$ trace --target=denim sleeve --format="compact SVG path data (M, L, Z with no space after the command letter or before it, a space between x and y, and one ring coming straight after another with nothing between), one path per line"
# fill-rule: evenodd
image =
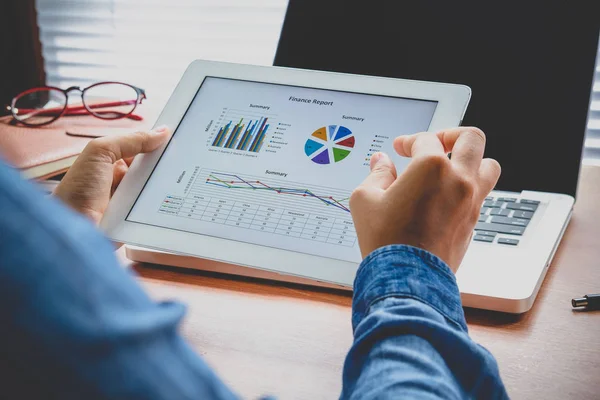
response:
M444 262L432 254L417 248L401 245L382 247L370 254L362 263L357 273L354 288L352 322L354 334L354 342L348 354L344 365L342 399L376 399L392 398L396 399L429 398L460 399L469 398L502 399L508 397L500 377L496 361L488 351L470 339L461 304L459 292L454 275Z
M67 209L55 200L46 198L29 183L21 180L16 173L0 163L0 371L3 383L0 392L1 398L83 399L228 399L236 397L179 336L178 327L184 313L183 305L170 302L154 303L135 281L117 262L112 244L101 235L90 222Z

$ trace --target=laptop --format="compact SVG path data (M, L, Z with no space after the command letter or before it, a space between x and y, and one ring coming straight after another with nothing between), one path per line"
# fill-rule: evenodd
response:
M576 194L598 45L600 21L597 2L533 1L511 1L492 4L478 1L454 2L429 0L356 2L338 1L290 0L274 64L280 66L465 84L473 89L472 99L462 124L481 127L488 137L486 156L495 158L502 165L502 175L495 191L485 200L474 234L473 241L457 274L464 306L522 314L531 308L570 218Z
M275 60L277 66L464 84L472 87L473 95L462 125L474 125L484 129L488 139L486 156L495 158L502 164L503 171L496 191L492 192L483 205L472 243L457 274L464 306L521 314L531 308L570 218L575 199L597 50L600 24L591 1L572 4L562 1L505 2L494 5L473 1L459 3L429 0L388 2L384 1L360 2L344 1L290 0ZM206 260L128 246L126 255L133 260L320 286L337 287L327 283Z

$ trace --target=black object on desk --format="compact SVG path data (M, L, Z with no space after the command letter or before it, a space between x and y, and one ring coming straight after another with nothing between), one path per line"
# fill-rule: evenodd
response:
M580 298L576 298L572 299L572 308L580 308L584 307L587 310L600 310L600 294L591 294L589 295L585 295Z

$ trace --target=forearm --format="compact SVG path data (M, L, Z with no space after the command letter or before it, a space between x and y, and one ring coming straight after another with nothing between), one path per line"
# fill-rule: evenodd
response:
M373 398L386 395L397 398L458 398L473 397L500 398L507 397L494 358L484 349L469 338L454 275L440 259L425 251L407 246L388 246L374 252L364 260L357 274L353 303L353 313L354 343L347 357L344 369L344 386L341 398Z

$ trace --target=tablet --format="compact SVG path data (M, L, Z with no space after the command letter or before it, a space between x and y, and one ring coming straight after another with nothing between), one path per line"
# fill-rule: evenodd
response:
M314 279L320 281L351 286L361 257L349 206L350 195L369 173L369 159L375 152L384 151L392 157L400 174L410 161L395 154L391 143L396 136L459 126L470 98L470 90L467 86L322 72L199 61L189 66L156 123L175 130L169 142L155 152L138 156L115 193L100 226L114 241Z

